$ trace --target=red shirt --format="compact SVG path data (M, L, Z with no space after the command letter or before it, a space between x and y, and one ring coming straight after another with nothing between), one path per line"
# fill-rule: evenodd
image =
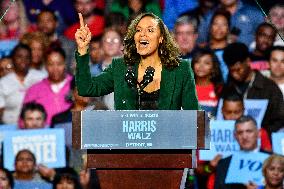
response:
M104 18L103 16L93 15L89 22L87 24L92 34L92 36L97 36L102 34L104 30L105 23ZM71 40L75 40L75 34L76 30L80 28L80 23L78 22L69 27L65 30L64 34L67 38Z
M199 101L200 105L207 106L216 107L218 103L218 98L215 92L213 83L210 84L205 86L196 85L196 89L198 98L198 103Z

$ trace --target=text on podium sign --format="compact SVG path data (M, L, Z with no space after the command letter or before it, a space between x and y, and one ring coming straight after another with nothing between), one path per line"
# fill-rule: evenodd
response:
M85 111L81 112L81 126L81 148L84 149L197 149L197 112L189 110L179 110L175 111L165 110L154 111L156 110L140 111Z

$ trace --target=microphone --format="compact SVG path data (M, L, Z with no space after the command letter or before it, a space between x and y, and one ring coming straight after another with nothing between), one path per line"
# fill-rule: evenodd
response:
M139 84L140 90L143 90L149 83L153 81L153 78L155 70L153 67L149 66L149 68L148 66L143 77L143 79Z
M136 82L135 74L133 68L133 66L129 66L125 75L125 80L130 88L136 88L137 80Z

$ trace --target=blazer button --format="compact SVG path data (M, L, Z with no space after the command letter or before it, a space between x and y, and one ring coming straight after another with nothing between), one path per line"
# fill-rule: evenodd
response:
M122 100L122 103L125 104L127 102L124 100Z

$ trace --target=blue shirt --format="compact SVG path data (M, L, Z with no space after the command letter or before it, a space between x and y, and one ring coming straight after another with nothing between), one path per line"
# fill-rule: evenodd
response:
M92 76L97 76L103 71L102 66L102 64L101 63L93 64L91 62L90 67L90 71Z
M238 1L237 9L235 13L236 14L231 15L231 28L234 27L239 28L241 32L237 41L245 43L247 45L251 44L253 41L255 37L255 31L257 27L260 23L264 22L264 17L259 9L256 8L252 6L245 4L244 4L240 1ZM208 39L208 35L210 27L210 23L215 10L214 11L210 11L206 16L204 21L200 23L200 26L199 31L203 31L199 33L198 43L199 42L206 42Z
M174 27L175 22L179 15L189 10L191 10L197 7L198 5L198 0L165 0L165 7L163 13L163 20L169 30L172 30Z

